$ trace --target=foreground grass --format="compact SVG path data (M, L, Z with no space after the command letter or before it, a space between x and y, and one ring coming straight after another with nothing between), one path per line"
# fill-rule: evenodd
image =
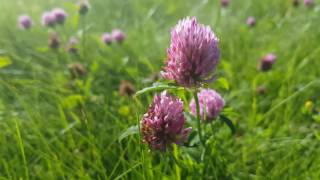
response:
M197 179L201 177L208 179L316 179L320 177L320 144L319 123L310 114L302 113L305 102L309 100L313 101L315 109L319 109L320 87L319 6L309 9L305 7L294 8L289 1L232 1L231 6L221 10L217 1L124 0L120 1L91 1L92 8L87 17L79 17L73 2L61 1L45 2L41 0L11 1L1 0L0 10L5 16L0 16L0 57L9 57L13 64L0 69L0 179L187 179ZM200 22L211 25L220 38L222 57L218 70L218 76L224 78L227 83L215 82L212 87L221 92L227 103L227 110L237 127L237 136L232 136L227 127L217 122L214 125L215 138L210 141L210 147L203 158L197 147L189 148L184 147L174 148L173 152L164 154L148 151L147 147L141 143L139 135L133 135L119 141L119 137L126 128L137 124L152 98L152 93L135 98L119 96L118 87L121 80L128 80L134 83L138 90L152 84L144 80L160 70L166 55L165 50L169 43L170 28L180 19L186 16L197 16ZM47 29L39 26L39 18L42 12L57 6L65 8L69 14L67 25L57 28L63 41L79 33L82 38L79 48L79 55L71 55L64 52L62 47L58 52L47 48ZM110 31L115 27L123 29L128 36L124 44L103 45L99 39L102 32ZM266 73L257 72L256 67L260 57L269 52L277 53L278 59L273 70ZM20 31L16 26L16 17L22 13L29 13L37 25L30 31ZM68 72L67 65L74 62L82 62L88 71L85 77L72 80ZM246 17L251 15L257 17L257 26L249 29L245 24ZM260 95L255 92L256 88L262 85L267 89L266 94ZM190 99L189 95L177 92L184 99Z

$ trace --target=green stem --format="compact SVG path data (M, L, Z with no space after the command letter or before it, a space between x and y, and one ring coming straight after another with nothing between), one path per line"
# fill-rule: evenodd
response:
M81 25L82 33L81 42L83 59L86 59L86 51L85 47L86 43L86 32L87 34L86 30L87 26L86 28L86 18L84 15L81 20L80 18L81 23L80 21Z
M20 128L18 124L17 120L15 120L16 128L18 142L22 157L23 161L23 163L25 170L25 175L27 180L29 180L29 172L28 168L29 170L28 166L25 153L22 139L20 131Z
M196 105L196 109L197 119L198 132L201 144L205 147L205 142L202 135L201 122L200 112L200 108L198 96L197 93L198 95L198 90L195 90L194 93L194 97Z

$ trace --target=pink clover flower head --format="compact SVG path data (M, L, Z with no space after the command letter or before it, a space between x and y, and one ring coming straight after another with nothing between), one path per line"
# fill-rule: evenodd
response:
M27 15L23 15L19 16L18 20L18 24L21 29L30 29L32 25L32 21L30 17Z
M184 128L185 118L183 112L183 102L178 98L171 96L165 91L158 95L154 95L153 102L150 106L147 112L143 117L141 121L141 132L143 136L143 142L147 143L151 149L156 150L164 151L169 148L170 148L173 143L180 145L185 142L192 128Z
M230 1L228 0L221 0L221 6L223 7L227 7L229 5Z
M256 22L255 18L251 16L250 15L247 19L247 25L251 27L254 26L255 26Z
M277 58L275 54L270 53L268 54L263 57L262 58L258 67L259 70L263 71L267 71L271 69L272 69L273 64L275 63Z
M314 0L304 0L304 5L308 7L312 7L315 3Z
M56 24L56 19L53 13L49 12L44 12L42 16L42 18L41 22L43 26L52 27Z
M171 34L171 42L170 46L167 50L167 58L164 69L161 73L164 78L174 81L181 86L188 87L198 86L205 82L213 81L214 77L214 71L220 59L220 53L218 45L219 41L214 33L209 26L207 26L198 23L195 17L191 18L187 17L187 18L180 20L176 26L172 29Z
M114 29L112 32L112 39L116 40L115 41L120 43L124 41L125 39L125 34L119 29Z
M57 23L62 24L64 23L68 15L67 14L64 10L60 8L55 8L57 9L52 10L52 12L51 12L55 18L55 20Z
M200 115L202 120L205 121L211 121L218 117L225 104L225 103L224 99L220 96L220 94L215 91L211 89L201 89L200 93L199 91L198 94L199 103L200 111ZM189 105L190 109L192 115L196 117L197 116L196 111L196 104L195 99L192 99Z
M112 43L112 36L108 33L104 33L101 37L102 42L103 42L108 45Z

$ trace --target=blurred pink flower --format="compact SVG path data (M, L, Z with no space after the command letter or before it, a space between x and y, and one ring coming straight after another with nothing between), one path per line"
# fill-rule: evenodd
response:
M256 23L256 21L254 17L250 16L247 18L247 25L251 27L255 25Z
M312 7L314 4L314 0L304 0L304 2L305 6L310 7Z
M220 94L215 91L211 89L202 89L198 94L199 103L200 107L200 115L202 120L207 121L214 120L219 114L223 108L225 104L224 100L223 99L220 95ZM189 105L191 112L192 115L196 117L196 106L195 99L192 99Z
M229 4L229 0L221 0L221 6L223 7L227 7Z
M111 35L113 40L115 40L115 41L120 43L124 41L125 37L125 35L122 31L118 29L115 29L113 30Z
M214 77L214 71L218 63L220 58L220 54L218 46L218 39L212 31L210 27L198 23L195 17L191 18L187 17L186 19L180 20L176 26L172 29L171 34L171 42L170 46L167 50L168 58L165 64L164 71L161 73L164 78L171 80L175 80L177 84L182 86L187 87L197 86L205 82L212 81Z
M104 42L104 43L109 45L110 44L112 43L112 36L108 33L104 33L101 37L102 42Z
M50 12L44 12L42 16L41 22L43 26L46 26L51 27L55 25L56 21L56 19L54 15Z
M267 71L271 69L273 64L274 64L277 58L275 54L270 53L268 54L263 57L262 58L258 67L259 70L263 71Z
M54 17L55 17L55 21L60 24L63 24L65 22L67 15L67 14L64 10L59 8L55 8L55 9L51 11L53 12L51 12Z
M20 16L19 16L18 20L18 24L21 29L27 29L31 28L32 24L32 22L31 18L27 15L22 15Z
M171 96L165 91L158 95L154 96L153 102L149 108L147 113L143 117L141 121L141 132L143 136L143 142L148 143L150 148L156 150L164 151L171 146L172 143L178 144L182 144L187 138L191 128L184 128L185 118L183 112L183 102L178 98Z

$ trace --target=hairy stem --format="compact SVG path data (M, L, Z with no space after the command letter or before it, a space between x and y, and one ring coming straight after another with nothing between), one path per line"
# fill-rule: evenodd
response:
M197 120L198 132L201 144L205 147L205 142L202 135L201 122L200 112L200 108L198 96L197 93L198 95L198 90L195 90L194 93L194 97L196 105L196 110Z

